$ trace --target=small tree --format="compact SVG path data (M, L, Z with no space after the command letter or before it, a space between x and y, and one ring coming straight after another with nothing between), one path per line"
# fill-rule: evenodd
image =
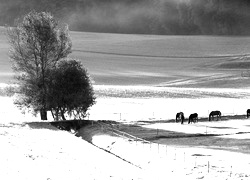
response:
M71 51L71 43L68 32L68 26L59 26L58 22L54 18L50 13L42 12L39 13L32 11L25 16L21 22L17 22L15 28L8 28L8 36L11 47L9 57L12 59L13 69L16 73L16 77L20 86L20 95L16 102L17 105L21 108L25 108L32 109L35 114L40 111L42 120L46 120L48 107L46 100L48 99L48 72L55 67L56 63L61 59L66 57Z
M47 101L49 110L50 109L55 120L66 120L65 113L71 117L77 118L79 119L84 118L89 107L93 105L95 102L94 92L92 86L91 81L86 69L84 69L82 65L79 61L75 60L67 60L65 59L58 62L56 68L51 70L50 75L49 86L49 95Z

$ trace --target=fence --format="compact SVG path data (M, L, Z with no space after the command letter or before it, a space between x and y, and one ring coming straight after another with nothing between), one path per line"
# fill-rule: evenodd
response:
M97 120L106 120L123 121L130 121L147 120L155 120L153 119L162 120L166 120L168 117L162 113L160 114L158 114L154 112L149 113L145 112L138 113L120 112L116 112L112 113L89 113L86 118L86 119Z
M233 157L239 158L239 156L234 156L230 155L223 157L219 154L211 154L211 150L202 149L196 148L183 148L171 146L155 143L136 137L125 132L120 131L116 127L109 125L105 123L98 123L103 131L112 133L116 136L111 137L110 141L105 144L103 142L101 146L105 149L133 163L133 164L146 170L155 173L156 177L155 179L159 179L165 175L166 171L173 172L188 173L206 176L215 176L219 174L219 176L235 178L237 176L243 175L246 177L250 177L249 170L250 166L249 162L243 160L237 162L231 161Z
M166 112L160 112L154 111L148 112L150 111L146 111L144 112L136 112L138 113L131 112L133 113L127 112L107 112L109 113L101 112L92 112L87 115L86 119L97 120L112 120L122 122L141 121L145 121L164 120L174 120L177 112L173 112L170 114ZM233 109L230 111L222 111L222 116L230 116L242 114L246 114L244 111L238 112ZM211 111L209 110L208 110L201 113L198 112L199 119L202 118L207 118L207 120ZM187 113L183 115L185 115L185 116L186 121L190 113Z

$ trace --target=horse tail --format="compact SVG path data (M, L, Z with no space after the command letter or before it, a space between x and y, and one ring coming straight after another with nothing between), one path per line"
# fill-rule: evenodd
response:
M211 114L209 114L209 121L211 121Z

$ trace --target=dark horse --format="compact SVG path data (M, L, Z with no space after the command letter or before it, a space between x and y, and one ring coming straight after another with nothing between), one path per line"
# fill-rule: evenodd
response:
M250 114L250 109L247 109L247 118L249 118Z
M178 120L181 120L181 124L183 124L185 117L184 118L184 113L182 112L180 112L176 114L176 121L175 121L177 124Z
M198 122L198 114L196 113L194 113L189 116L188 124L191 122L196 123L194 122Z
M214 116L217 116L217 120L220 119L221 119L221 112L219 111L212 111L209 115L209 121L211 121L211 119L214 119Z

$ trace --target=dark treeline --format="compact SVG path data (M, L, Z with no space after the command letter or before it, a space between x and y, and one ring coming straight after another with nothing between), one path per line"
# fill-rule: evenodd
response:
M14 19L22 16L32 10L41 11L48 11L61 21L69 24L71 30L101 32L124 33L155 34L174 34L179 35L183 34L188 35L194 34L217 35L250 35L250 0L7 0L0 0L0 25L13 25Z

